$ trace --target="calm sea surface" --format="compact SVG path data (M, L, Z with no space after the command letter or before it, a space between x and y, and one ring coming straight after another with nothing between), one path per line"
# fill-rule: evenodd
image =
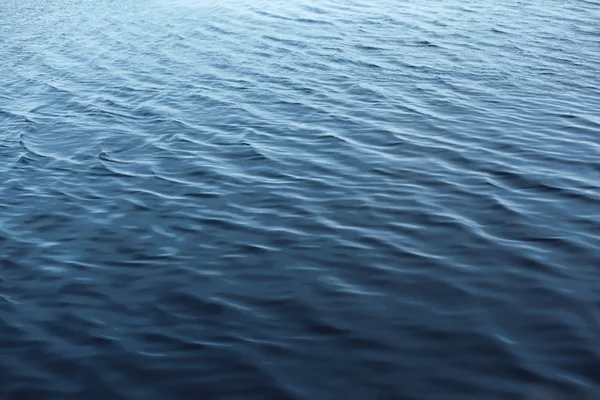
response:
M0 0L0 399L176 400L181 399L512 399L527 395L535 386L567 391L594 391L600 383L600 2L588 0L260 0Z

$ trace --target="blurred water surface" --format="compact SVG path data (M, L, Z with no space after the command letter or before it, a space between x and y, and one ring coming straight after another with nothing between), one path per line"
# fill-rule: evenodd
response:
M4 399L392 399L514 398L539 385L571 390L593 390L600 381L600 2L580 0L380 0L276 0L143 0L1 0L0 19L0 396Z

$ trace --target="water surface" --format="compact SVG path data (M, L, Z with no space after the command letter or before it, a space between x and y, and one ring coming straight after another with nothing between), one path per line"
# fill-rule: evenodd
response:
M594 390L600 382L600 3L582 0L407 0L186 1L152 0L3 0L0 9L0 394L3 399L415 399L514 398L541 384L567 390Z

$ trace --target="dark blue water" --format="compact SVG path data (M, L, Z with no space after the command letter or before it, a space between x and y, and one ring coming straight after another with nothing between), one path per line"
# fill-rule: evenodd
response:
M594 392L600 381L600 2L581 0L347 0L223 0L1 0L0 11L0 399L513 399L538 391Z

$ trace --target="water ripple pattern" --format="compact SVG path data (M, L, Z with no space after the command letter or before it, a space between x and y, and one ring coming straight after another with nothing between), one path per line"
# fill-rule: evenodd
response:
M7 399L415 399L513 398L527 395L535 388L587 392L599 389L600 370L600 3L592 0L320 0L17 0L2 0L0 11L0 398Z

